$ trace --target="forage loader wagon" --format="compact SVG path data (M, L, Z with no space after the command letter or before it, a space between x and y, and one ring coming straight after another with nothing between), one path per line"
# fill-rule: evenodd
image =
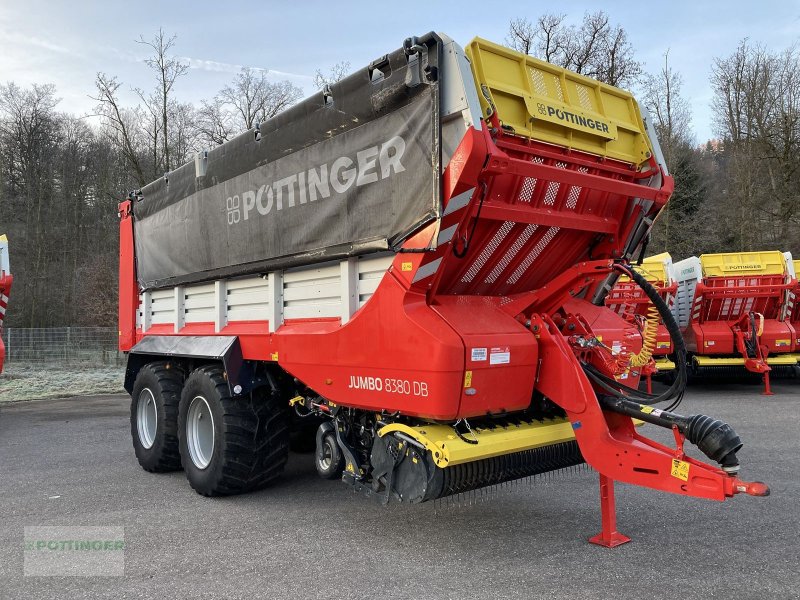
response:
M620 274L642 287L658 308L680 356L683 351L675 322L656 290L629 266L673 188L652 130L631 94L477 38L464 50L445 35L430 34L405 40L403 46L248 132L137 191L121 204L120 347L129 353L125 385L132 396L131 425L135 453L145 470L160 471L183 467L193 489L204 495L234 494L262 486L277 478L287 459L289 429L297 422L316 423L316 470L383 501L420 502L586 462L600 472L604 529L593 541L610 547L626 541L615 529L613 480L685 495L721 500L741 492L764 496L767 486L737 479L739 439L729 425L702 415L686 417L670 411L682 397L685 367L664 394L639 393L641 328L605 307L604 298ZM666 447L636 430L633 418L673 429L677 447ZM692 459L683 453L684 439L694 443L719 466Z
M682 330L691 365L696 371L745 370L763 375L765 395L772 395L769 375L773 367L794 367L797 363L797 336L787 308L797 281L791 261L779 251L706 254L673 263L673 276L678 283L675 312Z

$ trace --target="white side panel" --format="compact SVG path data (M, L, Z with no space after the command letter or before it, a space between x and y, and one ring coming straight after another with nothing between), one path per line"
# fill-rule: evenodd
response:
M702 280L702 269L699 257L694 256L672 264L672 276L678 285L673 313L682 331L687 328L691 315L694 303L697 284Z
M0 276L6 274L10 274L10 268L8 248L8 241L6 236L2 235L0 238Z
M175 322L175 307L174 288L158 290L151 291L150 320L151 325L160 324L171 324Z
M783 307L780 314L780 319L785 319L793 313L795 302L799 301L798 300L793 290L788 290L785 295L785 299ZM791 252L784 252L783 254L786 265L787 272L787 276L792 279L796 279L798 275L795 270L793 258Z
M185 304L185 323L210 322L214 322L216 313L215 308L215 285L213 282L192 286L187 286L184 288L186 293Z
M476 86L469 61L462 47L444 34L439 34L443 41L443 64L440 70L441 110L442 134L441 138L442 154L442 167L446 166L470 125L479 131L481 127L481 109Z
M140 294L140 308L137 312L137 325L146 330L153 324L173 324L177 333L187 323L213 322L218 332L228 324L243 321L270 321L270 331L274 331L287 319L338 317L345 323L369 300L393 261L394 254L384 253L280 272L272 272L265 276L257 276L149 291Z
M174 288L174 305L173 309L174 321L174 332L177 333L185 326L185 300L186 296L184 287L180 286Z
M795 271L793 258L791 252L784 252L783 254L787 269L789 275L793 278L797 278L797 274Z
M270 272L267 277L269 298L268 311L269 331L274 332L283 322L283 302L282 298L283 286L283 272Z
M227 280L227 314L228 322L251 320L270 320L270 288L268 279L261 277L244 279L232 280Z
M228 324L228 309L227 294L228 284L227 280L218 280L214 282L214 297L213 301L214 317L214 327L216 333L220 331Z
M285 271L283 275L283 307L284 319L316 318L325 317L341 317L341 268L338 262L315 267Z
M144 333L151 327L151 296L152 292L146 291L140 295L140 308L138 313L139 323Z
M358 281L357 285L358 305L360 309L371 297L385 274L391 265L394 259L394 254L365 258L358 259Z

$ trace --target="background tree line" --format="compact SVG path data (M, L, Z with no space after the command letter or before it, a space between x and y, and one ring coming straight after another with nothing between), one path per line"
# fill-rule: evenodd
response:
M7 325L26 327L69 325L115 325L118 242L116 205L126 192L142 186L189 160L195 151L220 144L300 100L303 91L288 81L269 81L264 71L244 68L214 96L194 104L177 101L175 91L189 68L174 56L175 38L160 30L151 38L138 40L150 53L146 63L154 75L151 89L135 89L136 104L122 103L119 92L126 85L113 75L98 72L92 97L97 105L92 119L59 112L57 90L48 83L22 88L12 82L0 83L0 231L8 234L15 281ZM715 139L699 145L692 130L691 115L681 89L682 77L670 65L668 51L658 72L645 73L624 30L600 11L573 23L558 13L511 20L506 41L510 47L614 85L632 89L653 117L669 169L675 177L675 195L655 226L650 252L669 251L679 258L704 252L735 250L780 249L800 254L800 51L797 46L775 52L745 39L733 54L713 60L711 80ZM343 77L350 69L349 63L338 63L328 73L316 72L317 88Z

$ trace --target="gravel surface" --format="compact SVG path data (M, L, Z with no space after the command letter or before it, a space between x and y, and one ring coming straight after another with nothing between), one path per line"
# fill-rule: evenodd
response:
M142 471L131 448L127 398L119 395L7 404L0 411L0 598L369 598L561 598L568 599L654 598L799 598L798 500L800 489L800 381L776 382L776 396L762 397L758 385L708 385L691 388L680 410L685 414L700 412L731 422L746 444L740 455L743 478L767 481L773 492L769 498L736 497L723 503L684 498L618 484L618 528L634 542L609 551L585 542L600 529L596 475L587 470L502 490L483 502L462 501L460 505L381 506L350 492L343 484L318 479L310 455L292 455L285 476L269 489L239 497L208 499L193 493L181 472L156 476ZM23 526L124 526L124 577L23 577ZM648 426L648 434L666 442L670 433Z

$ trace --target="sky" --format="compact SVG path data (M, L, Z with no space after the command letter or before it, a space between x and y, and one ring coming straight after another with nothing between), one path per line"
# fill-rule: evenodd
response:
M189 73L178 82L176 92L179 100L195 102L213 97L243 66L266 69L271 79L292 81L308 94L314 92L313 75L318 68L326 71L336 62L349 61L355 69L398 47L406 37L433 30L445 33L464 46L476 35L502 44L512 17L535 19L544 12L566 13L569 21L578 23L585 12L601 9L626 30L644 70L657 73L668 50L670 65L683 76L683 94L691 106L694 132L699 143L712 138L710 73L714 58L729 56L744 37L778 51L800 42L800 0L727 1L598 2L545 2L502 1L361 2L298 0L292 2L176 0L123 2L115 0L0 0L0 83L11 81L24 86L34 83L53 83L57 86L58 110L82 115L93 113L94 79L98 71L119 77L123 102L135 103L134 88L150 89L153 77L143 61L148 52L136 41L142 34L147 40L161 27L178 36L174 52L190 65Z

